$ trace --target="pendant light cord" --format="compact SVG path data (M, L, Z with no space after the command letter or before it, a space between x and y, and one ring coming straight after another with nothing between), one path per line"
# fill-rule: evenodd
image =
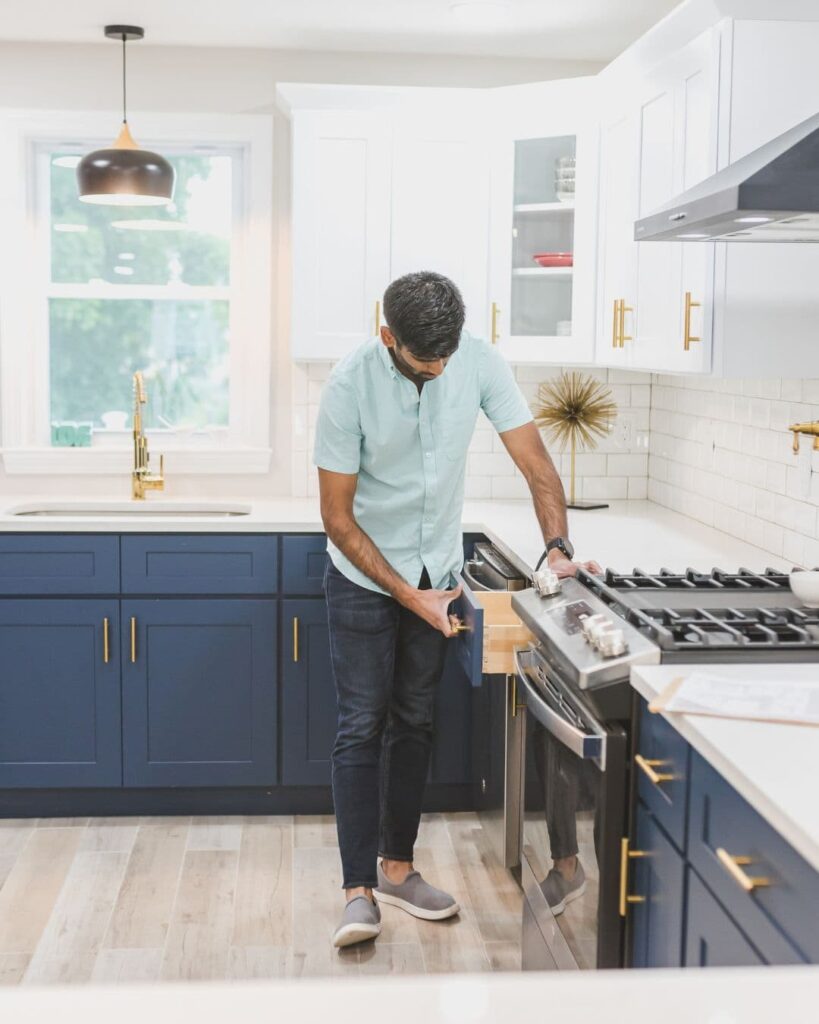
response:
M123 105L123 124L127 123L126 89L126 36L123 32L122 39L122 83Z

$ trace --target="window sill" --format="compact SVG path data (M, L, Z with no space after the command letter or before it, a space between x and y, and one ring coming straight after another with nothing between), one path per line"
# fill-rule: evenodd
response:
M130 448L107 448L91 446L72 448L49 447L9 448L0 449L6 473L10 475L129 475L133 467L133 454ZM221 448L163 448L165 472L168 477L176 475L218 475L261 474L269 471L272 449L247 447ZM158 472L160 450L151 452L151 470Z

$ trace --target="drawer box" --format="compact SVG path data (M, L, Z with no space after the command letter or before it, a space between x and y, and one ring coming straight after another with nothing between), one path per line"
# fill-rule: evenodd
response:
M768 963L819 962L819 932L816 909L819 905L819 874L700 756L692 750L688 858L690 862L733 919ZM769 885L748 891L746 879L767 878Z
M231 594L235 595L274 594L278 591L278 535L147 534L122 536L122 593L159 595L174 594Z
M463 630L455 641L458 646L458 659L473 686L480 686L482 674L511 674L515 672L514 659L514 647L527 645L533 638L531 633L522 623L512 607L512 592L476 591L468 587L459 575L456 580L463 586L463 591L455 603L455 613L461 619Z
M680 735L662 716L649 712L646 702L640 701L639 728L634 767L637 779L637 793L680 851L685 847L686 816L690 747Z
M0 535L0 596L114 594L119 592L120 577L119 556L119 537L115 535L79 533L67 535L46 533Z
M285 536L282 540L282 593L294 595L321 595L323 591L322 584L327 555L327 539L324 533Z

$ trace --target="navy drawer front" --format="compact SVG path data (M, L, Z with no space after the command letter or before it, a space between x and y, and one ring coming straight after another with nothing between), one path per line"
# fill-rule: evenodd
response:
M273 594L277 593L278 537L274 535L147 534L122 536L122 592L126 594Z
M688 860L768 963L819 962L819 929L816 924L819 904L819 875L697 752L692 752ZM771 885L746 892L720 858L719 849L732 857L749 857L750 863L741 865L741 871L750 878L767 877Z
M119 537L115 535L30 533L26 534L0 535L0 596L91 594L116 594L119 590Z
M327 555L327 539L325 533L285 536L282 540L282 590L284 594L303 595L321 595L324 571Z
M668 722L659 715L649 713L646 702L641 702L637 755L634 768L637 778L637 790L639 795L672 840L681 851L685 845L686 812L689 766L689 745Z

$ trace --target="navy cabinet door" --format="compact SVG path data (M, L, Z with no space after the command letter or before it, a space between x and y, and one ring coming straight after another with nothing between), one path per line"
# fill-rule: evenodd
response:
M122 785L120 715L119 604L117 600L81 599L44 599L0 600L0 787L99 787ZM106 619L108 658L106 662Z
M324 533L286 536L282 538L282 585L281 589L284 594L301 595L322 595L323 578L327 555L327 539Z
M680 967L682 962L683 921L684 915L684 861L644 805L638 803L635 847L643 856L633 859L631 892L643 898L644 902L630 905L632 932L632 965L636 967Z
M448 649L444 671L437 690L435 708L435 732L429 780L434 783L465 784L471 782L471 736L472 686L463 669L453 639Z
M282 600L282 781L287 785L327 785L331 780L330 758L336 733L337 702L330 658L327 610L324 598Z
M685 967L727 967L765 964L765 961L699 878L695 871L689 867L687 909Z
M276 676L276 600L265 599L153 599L122 601L122 646L124 781L128 787L265 785L276 782L277 749Z

